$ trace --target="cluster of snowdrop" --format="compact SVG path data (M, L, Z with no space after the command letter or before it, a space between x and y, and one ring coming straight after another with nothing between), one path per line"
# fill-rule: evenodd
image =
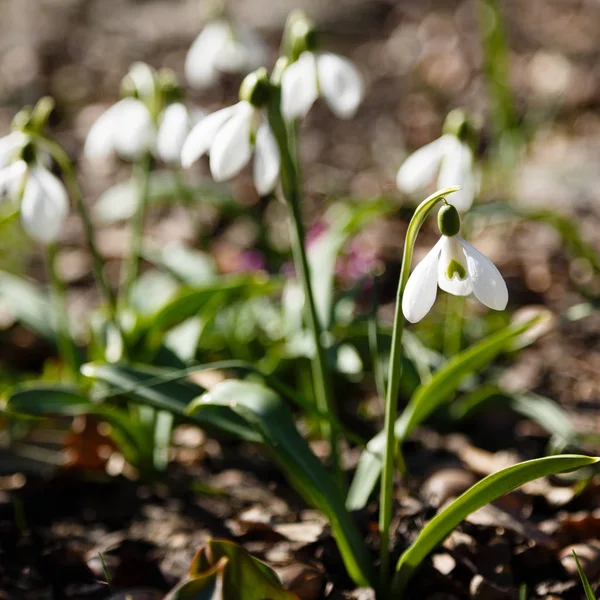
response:
M240 100L235 104L208 115L184 105L180 88L172 72L167 70L156 71L144 63L135 63L122 81L122 98L102 114L90 129L84 147L85 156L90 160L105 160L114 154L133 162L152 156L175 168L188 168L205 154L209 156L210 172L217 182L235 177L250 161L253 155L253 179L258 194L265 195L275 190L282 176L282 160L286 155L285 138L274 130L278 123L290 123L305 116L318 97L322 97L336 116L347 119L354 116L365 94L361 74L349 60L331 53L319 51L314 26L302 15L296 15L288 22L283 47L289 51L276 63L271 78L263 66L245 77L240 90ZM49 159L36 140L43 138L43 124L30 115L18 124L13 132L0 140L0 195L11 197L19 205L24 228L34 240L47 244L57 241L68 212L68 195L62 183L47 167ZM428 313L435 300L437 287L456 295L473 294L488 307L501 311L507 304L506 286L498 271L490 261L458 235L459 226L441 229L443 236L411 274L403 299L403 311L408 321L417 322ZM477 189L477 178L467 118L455 110L447 119L442 137L417 151L407 159L398 172L397 185L403 192L412 193L429 185L438 172L437 187L459 186L460 190L447 199L459 213L465 213L472 205ZM263 42L252 33L220 19L208 24L189 50L184 68L191 87L202 87L215 83L220 72L246 72L268 60L268 51Z

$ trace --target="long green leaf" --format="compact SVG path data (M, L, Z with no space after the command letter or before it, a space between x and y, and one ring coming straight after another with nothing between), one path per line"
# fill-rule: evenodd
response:
M171 370L153 367L102 363L88 363L82 366L82 373L87 377L107 383L111 386L111 392L104 397L119 394L162 410L166 410L181 417L191 418L196 424L205 429L224 433L250 441L260 441L260 437L249 427L245 421L228 408L218 407L205 411L202 415L190 416L186 414L187 405L206 390L202 387L186 380L172 381Z
M573 549L573 556L576 563L577 568L579 576L583 585L586 597L587 600L596 600L592 589L588 579L580 564L580 562L575 551Z
M182 289L174 299L170 301L149 319L150 324L154 330L165 330L177 325L189 318L195 316L210 303L211 310L216 313L220 307L230 304L234 301L258 295L268 294L274 291L277 287L276 283L267 279L264 275L251 275L246 274L229 277L224 277L199 287Z
M113 437L128 460L135 462L139 458L141 449L151 441L146 438L144 430L136 423L129 418L128 414L114 406L101 403L94 403L77 388L59 384L25 384L17 387L9 394L6 405L8 411L39 417L62 416L74 417L81 415L94 415L107 422L113 426Z
M352 579L359 585L368 585L370 581L370 559L363 538L345 508L343 496L334 483L333 479L296 429L292 415L283 401L276 393L262 385L240 381L229 380L219 384L190 404L189 410L191 414L199 414L211 407L228 407L242 418L261 435L262 440L296 489L309 502L324 512L328 519L345 564Z
M509 325L458 354L435 373L429 381L419 386L395 425L395 435L400 442L405 441L412 431L438 408L442 404L450 399L466 376L483 368L492 361L500 353L510 349L515 340L538 322L539 316L524 323ZM380 477L382 466L382 455L385 443L384 432L380 432L369 441L360 458L357 469L348 494L346 505L349 510L359 510L365 506Z
M528 482L541 477L575 470L579 468L597 463L600 459L592 457L576 455L565 455L540 458L520 463L499 471L484 478L464 493L449 506L438 514L423 528L414 542L402 555L398 563L392 589L394 593L400 595L408 583L412 575L427 555L438 545L470 514L510 491Z

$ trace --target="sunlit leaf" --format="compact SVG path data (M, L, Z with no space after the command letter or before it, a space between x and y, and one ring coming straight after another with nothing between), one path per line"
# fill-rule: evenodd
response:
M328 518L335 538L350 576L358 585L368 585L370 578L370 559L362 537L344 506L344 499L333 479L296 429L292 415L282 399L273 391L261 385L235 380L227 380L217 385L208 392L193 401L189 408L190 414L199 414L211 407L228 407L246 421L248 425L260 434L263 442L270 451L274 459L282 468L295 489L304 496L306 500L324 512Z
M470 514L510 491L528 482L541 477L575 470L598 462L598 458L576 455L563 455L541 458L516 464L486 477L473 486L433 518L420 532L413 544L401 555L392 587L394 593L400 595L423 560L438 545Z
M209 540L197 553L190 567L189 579L168 594L165 600L297 600L297 595L284 589L275 573L265 564L248 554L244 549L230 541L220 540Z
M241 418L227 407L213 407L197 415L187 415L186 410L189 403L206 391L202 387L179 376L174 381L172 370L142 365L136 366L102 363L89 363L82 366L82 373L87 377L107 383L111 386L111 391L101 396L105 398L114 395L121 395L162 410L166 410L176 415L190 419L200 426L210 431L225 433L250 441L261 441L261 437Z
M573 556L576 563L577 568L579 576L583 585L586 597L587 600L596 600L592 589L588 579L580 564L580 562L575 551L573 549Z

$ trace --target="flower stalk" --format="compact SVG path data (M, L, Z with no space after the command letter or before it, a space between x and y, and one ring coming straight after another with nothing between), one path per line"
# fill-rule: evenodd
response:
M438 191L423 201L417 208L412 218L408 228L405 240L399 285L398 286L389 365L388 383L386 391L384 428L386 441L384 452L380 499L379 529L380 533L380 552L382 585L386 586L389 576L389 548L390 534L389 530L392 516L393 495L394 467L397 455L400 467L404 466L401 453L397 451L397 446L394 430L397 414L399 385L402 372L402 350L401 345L404 326L404 317L402 311L402 304L403 296L409 276L416 239L420 229L426 219L435 206L447 195L457 191L458 187L451 187Z
M305 244L305 231L301 211L301 196L297 162L288 137L288 129L282 115L280 107L281 87L275 83L272 87L267 108L268 119L281 155L281 182L284 196L288 204L290 213L293 254L297 272L304 290L307 322L312 335L315 351L312 368L316 402L318 410L335 418L336 412L331 390L330 376L323 339L323 332L316 308ZM340 463L338 430L327 423L323 423L324 435L330 444L331 460L339 486L343 486L343 474Z
M123 266L124 272L120 297L121 307L123 308L128 306L131 289L136 280L139 273L139 265L142 252L144 227L146 216L149 193L149 186L152 158L148 152L138 160L134 167L134 174L137 185L138 196L136 210L132 219L131 226L131 236L129 253Z
M57 270L56 262L57 252L57 245L53 243L46 246L46 258L49 281L51 286L53 305L56 323L58 351L76 379L79 377L80 369L81 364L78 357L78 352L69 329L67 308L64 287Z

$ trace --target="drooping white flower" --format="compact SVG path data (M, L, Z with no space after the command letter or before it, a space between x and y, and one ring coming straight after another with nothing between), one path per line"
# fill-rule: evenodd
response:
M181 155L182 167L189 167L204 154L208 152L211 174L216 181L225 181L237 175L248 163L254 151L253 176L254 182L258 195L265 195L273 191L279 178L280 158L278 147L263 110L253 106L250 102L243 100L233 106L220 110L205 117L192 129L184 144Z
M437 185L439 189L458 185L461 189L450 196L448 201L463 213L469 210L472 205L477 189L477 179L474 172L473 154L468 144L462 141L456 136L450 133L446 133L436 140L422 147L407 158L398 171L396 180L397 186L401 191L410 194L431 184L438 172Z
M405 289L402 302L402 310L407 320L413 323L420 321L430 310L436 298L438 286L449 293L459 296L466 296L471 293L486 306L495 310L504 310L508 301L508 291L502 276L494 264L484 255L458 235L449 237L442 235L440 239L424 258L416 267L410 276Z
M186 139L192 128L195 123L206 115L200 110L189 110L183 103L175 102L167 106L159 118L159 124L156 138L155 153L162 161L174 165L179 164L181 157L181 152Z
M284 71L281 78L282 100L282 114L287 119L303 118L308 112L318 97L322 96L334 114L340 118L348 119L353 117L362 101L364 90L362 78L358 70L348 59L332 53L304 51L297 60L288 66Z
M153 148L156 140L156 128L151 115L145 103L132 97L126 97L114 104L101 115L92 126L87 136L84 148L84 153L89 160L101 160L116 154L127 160L134 161Z
M185 64L185 75L191 87L199 89L209 87L217 81L221 73L247 73L263 65L268 61L269 55L268 48L261 38L250 30L242 27L234 27L225 20L219 19L207 24L192 44L186 57Z
M57 241L68 215L68 194L62 182L46 168L38 164L28 165L22 160L18 160L0 170L0 197L8 196L14 201L18 201L21 191L20 204L21 221L26 232L33 239L43 244L49 244Z

